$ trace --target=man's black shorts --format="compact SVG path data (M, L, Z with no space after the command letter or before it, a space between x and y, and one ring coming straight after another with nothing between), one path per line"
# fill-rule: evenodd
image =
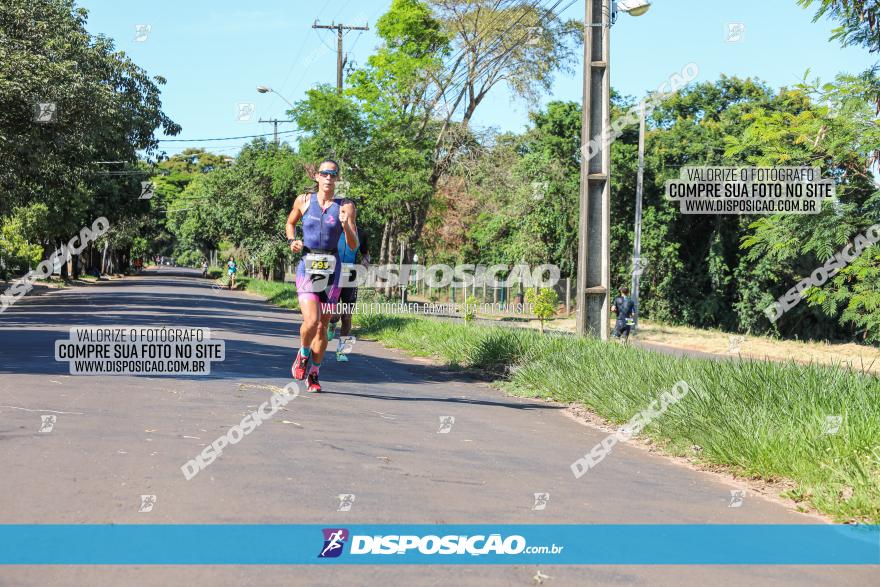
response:
M343 304L352 304L356 303L358 295L358 287L345 287L341 288L339 302Z

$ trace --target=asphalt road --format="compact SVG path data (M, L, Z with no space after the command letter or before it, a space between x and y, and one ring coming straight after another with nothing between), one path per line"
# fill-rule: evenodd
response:
M632 446L620 445L595 470L576 480L568 467L607 434L566 416L562 407L538 401L509 397L483 383L369 342L359 341L349 364L326 360L321 377L326 393L301 395L189 482L179 467L290 381L289 368L297 344L298 314L269 305L243 292L215 291L193 271L177 270L70 288L21 300L0 317L0 523L425 523L429 524L476 523L816 523L818 519L749 493L740 508L730 508L730 490L742 487ZM0 568L1 585L534 585L537 566L229 566L17 566ZM54 343L76 325L210 326L213 337L226 340L226 361L213 364L210 376L68 376L67 364L54 361ZM825 585L877 584L877 567L657 566L541 566L545 585ZM340 493L357 496L350 511L338 511ZM52 432L38 433L44 414L57 415ZM141 495L156 495L153 511L140 513ZM534 493L550 493L546 509L534 510ZM440 417L455 416L451 431L439 435Z

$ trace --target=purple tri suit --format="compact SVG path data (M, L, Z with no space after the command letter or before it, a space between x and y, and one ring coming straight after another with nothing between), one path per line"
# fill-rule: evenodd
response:
M334 304L338 301L340 294L339 284L341 272L341 264L338 251L338 244L340 237L344 232L339 216L341 205L347 201L343 199L335 199L325 211L321 209L316 193L311 193L308 207L302 218L304 253L313 253L333 255L337 261L332 275L307 274L304 259L299 260L296 271L296 287L299 300L311 299L323 304Z

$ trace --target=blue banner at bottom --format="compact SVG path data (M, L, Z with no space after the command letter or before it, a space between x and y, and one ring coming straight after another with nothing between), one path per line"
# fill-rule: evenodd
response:
M314 564L452 564L674 565L803 565L880 564L880 526L820 525L358 525L162 525L73 525L33 524L29 525L0 525L0 564L142 565L147 564L252 564L291 565Z

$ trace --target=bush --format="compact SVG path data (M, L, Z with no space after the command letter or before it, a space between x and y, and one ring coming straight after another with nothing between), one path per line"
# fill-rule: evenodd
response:
M204 256L199 251L192 250L186 251L179 254L175 257L175 262L178 266L187 267L200 267Z
M47 223L49 214L47 207L43 204L34 204L27 207L16 208L11 215L0 219L0 269L5 275L6 271L15 269L27 271L28 266L33 266L40 262L43 252L43 246L37 243L36 234L41 226Z
M466 298L464 308L463 316L466 323L471 323L476 317L476 313L477 305L479 301L476 297L472 296Z
M544 321L555 316L558 299L557 293L551 288L542 288L538 291L530 289L526 292L525 299L527 304L532 304L534 313L540 322L540 329L543 334L544 330Z

